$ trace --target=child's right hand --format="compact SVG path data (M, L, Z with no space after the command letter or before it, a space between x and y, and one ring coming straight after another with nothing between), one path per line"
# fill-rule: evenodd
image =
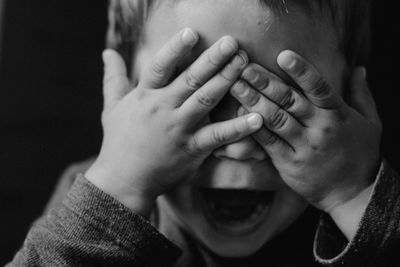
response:
M212 151L225 144L234 142L259 130L262 125L262 117L254 113L223 122L207 124L208 113L216 106L240 75L241 71L246 67L248 61L245 52L238 50L238 43L232 37L223 37L208 49L174 80L170 82L177 65L182 59L198 42L198 35L190 29L185 29L174 37L164 46L145 70L137 87L131 92L123 59L114 51L108 50L102 55L105 65L104 88L105 105L102 118L104 137L101 151L96 161L85 175L93 184L114 197L129 208L145 216L149 215L153 203L156 197L175 186L186 178L190 178L192 174Z

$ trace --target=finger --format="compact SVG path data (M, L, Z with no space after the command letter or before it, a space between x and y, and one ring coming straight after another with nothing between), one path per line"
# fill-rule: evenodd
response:
M104 72L103 86L104 102L104 108L107 109L123 98L129 91L129 81L127 77L127 72L125 64L122 58L115 50L108 49L103 52Z
M199 38L197 33L190 28L186 28L177 34L166 44L160 50L145 71L141 83L147 88L153 88L155 89L160 88L166 85L174 73L177 65L180 61L197 43Z
M244 51L240 51L231 60L226 66L213 77L203 86L191 95L181 106L179 110L183 117L186 118L194 124L205 117L221 100L226 94L237 79L239 78L240 74L247 64L248 58Z
M263 118L265 126L271 131L293 146L295 146L300 137L302 137L304 127L292 116L287 112L270 100L262 95L243 80L238 80L232 87L231 93L243 106L246 109L250 112L259 113Z
M254 133L262 127L262 117L258 114L248 114L248 115L232 119L227 121L210 124L202 128L194 135L189 143L189 149L196 154L209 154L214 150L224 145L235 142L241 139Z
M316 68L300 56L292 51L287 50L280 53L277 60L278 64L302 89L304 93L312 103L318 107L326 109L339 109L344 103L340 96L326 81L316 69Z
M257 64L252 63L248 65L241 75L241 78L254 88L263 94L263 95L288 112L297 119L301 121L311 117L314 113L314 107L311 102L293 88L285 84L279 77Z
M237 115L240 116L242 116L249 113L243 106L240 106L237 111Z
M253 139L260 145L266 153L273 157L278 156L285 156L289 153L293 152L293 148L289 145L277 135L272 132L263 126L261 129L256 132L252 135ZM240 106L237 112L239 116L243 116L249 113L243 106Z
M353 73L351 81L350 96L350 105L357 111L367 119L372 122L378 125L381 124L374 99L368 87L366 79L366 69L363 67L358 67Z
M179 76L171 86L172 87L177 89L176 93L179 94L180 101L184 100L192 94L199 88L201 87L223 67L238 50L238 43L230 36L223 37L208 49L200 55L200 57Z
M256 141L271 158L273 160L278 157L283 158L287 158L290 154L294 152L293 148L275 134L266 128L264 127L260 129L260 130L253 134L253 137Z

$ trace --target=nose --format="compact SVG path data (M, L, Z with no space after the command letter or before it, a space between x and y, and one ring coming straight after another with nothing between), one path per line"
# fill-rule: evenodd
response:
M221 147L214 151L214 156L220 159L226 158L231 159L242 161L247 160L264 160L268 157L265 151L256 142L252 137L248 136L234 143L229 144ZM213 121L223 121L238 117L238 110L240 106L238 102L234 98L230 96L226 96L220 103L213 112L209 118Z
M243 139L231 144L226 145L214 151L214 155L216 158L223 159L227 158L241 161L250 160L257 160L261 161L266 159L267 157L266 153L262 149L251 137L247 137Z

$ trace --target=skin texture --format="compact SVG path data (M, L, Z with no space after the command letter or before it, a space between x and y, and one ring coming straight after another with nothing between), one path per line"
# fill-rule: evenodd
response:
M214 253L226 257L241 257L251 255L272 238L280 233L302 213L308 202L330 214L348 238L353 235L367 200L379 160L380 121L362 71L354 71L350 89L345 88L350 97L349 105L343 101L347 68L342 56L336 49L335 36L329 23L318 20L297 6L287 5L287 11L278 16L254 2L239 0L202 1L186 0L173 4L163 1L153 11L144 29L143 44L137 49L132 76L136 89L131 90L124 63L119 55L112 51L104 52L105 70L104 90L105 104L103 115L104 140L100 156L85 175L94 184L136 212L148 217L157 196L160 210L168 219ZM275 191L272 200L257 221L249 223L221 224L209 216L203 204L204 199L200 191L205 188L260 190ZM282 51L289 48L301 53L308 61L291 51ZM358 212L352 214L355 206Z
M252 114L212 124L203 122L207 115L229 90L247 64L247 56L239 50L236 41L231 37L222 38L211 47L191 65L191 73L185 72L172 81L170 68L177 64L182 56L197 43L198 37L196 33L188 29L175 34L157 54L152 62L143 73L143 78L133 91L130 87L125 65L121 57L114 50L108 50L102 55L105 63L104 92L105 99L102 120L104 131L103 143L99 156L85 175L92 183L136 212L146 217L150 214L151 209L156 197L173 187L184 179L191 177L194 170L218 147L237 141L257 131L262 125L262 120L259 114Z
M378 171L379 155L379 142L381 134L381 123L376 111L375 103L370 93L361 68L357 68L354 72L349 90L350 104L345 103L341 95L321 77L318 71L308 62L298 55L291 51L283 51L278 57L278 63L296 82L302 89L303 94L282 83L281 79L257 65L250 65L242 74L242 80L238 81L232 88L232 93L244 107L240 113L242 115L249 111L258 112L263 116L265 126L253 136L257 141L271 157L282 178L288 185L318 208L330 214L338 207L353 199L371 184Z
M306 206L305 201L285 185L268 155L252 138L249 137L216 150L213 156L207 158L193 181L182 184L164 197L160 198L160 204L170 217L202 243L217 254L229 257L237 257L249 255L258 250L263 244L283 230L299 216ZM192 52L188 53L185 60L178 68L183 69L204 50L224 35L231 35L238 41L240 46L247 54L251 62L255 62L281 76L290 84L290 79L276 63L276 59L281 50L289 48L300 52L315 64L329 83L339 90L342 86L343 74L346 68L342 55L334 48L335 38L328 23L316 23L301 10L293 6L288 6L289 13L278 17L270 10L263 8L251 1L200 1L188 0L173 4L160 4L152 13L144 29L143 46L137 51L133 76L140 81L144 75L139 71L150 62L153 55L181 28L188 27L198 31L200 38L199 43ZM260 227L246 235L237 236L224 233L216 229L206 220L204 213L196 199L198 186L219 188L254 189L273 190L277 192L269 213ZM211 121L220 121L236 117L240 103L228 95L210 115Z

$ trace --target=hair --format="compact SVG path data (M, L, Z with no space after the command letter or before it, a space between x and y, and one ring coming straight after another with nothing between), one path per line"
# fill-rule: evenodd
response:
M330 16L336 33L340 51L344 54L350 68L360 65L365 65L368 59L370 47L371 32L370 31L370 13L371 5L370 0L286 0L291 1L303 7L309 6L312 1L316 2L321 12L328 11L325 15ZM109 0L109 26L107 34L107 47L112 48L119 52L126 62L128 69L130 69L135 51L141 40L143 27L152 9L160 1L156 0ZM285 0L257 0L261 4L270 8L274 11L285 12L287 9ZM180 0L168 0L177 2Z

